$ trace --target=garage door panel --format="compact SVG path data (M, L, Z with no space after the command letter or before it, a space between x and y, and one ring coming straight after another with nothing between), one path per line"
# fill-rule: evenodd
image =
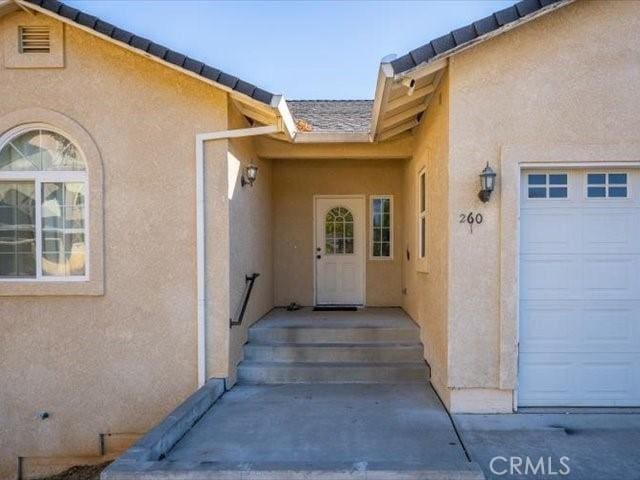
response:
M617 306L608 308L604 307L584 308L582 327L582 335L584 351L589 352L633 353L637 351L637 347L640 342L640 332L638 327L640 315L640 307L631 305L626 308Z
M536 299L540 300L578 298L582 287L580 281L581 269L580 258L567 255L522 255L521 260L521 273L520 277L521 293L521 298L525 300Z
M520 405L539 406L569 405L574 406L636 406L639 393L637 372L640 368L638 354L551 354L539 353L527 355L523 360L520 367L521 377L518 393Z
M584 290L581 294L582 298L589 299L617 299L622 300L640 298L640 286L638 280L639 257L626 255L608 256L588 256L584 255L582 261L582 273L581 277Z
M580 226L581 211L574 209L565 209L557 212L552 209L532 210L523 211L521 221L521 253L526 254L546 253L551 250L556 253L572 253L579 247L581 240L575 236L575 229Z
M574 328L573 324L576 316L575 310L551 305L539 304L542 302L527 302L522 304L521 313L521 337L520 352L535 351L545 351L554 352L565 349L572 344Z
M519 322L519 370L518 401L521 406L640 406L640 194L640 174L628 171L630 198L586 198L587 170L573 170L568 173L568 197L564 199L538 198L529 200L523 192L520 216L520 255L519 278L520 299ZM522 183L526 189L526 175L523 171Z
M592 209L583 213L582 224L582 234L583 242L581 252L586 253L631 254L639 254L640 243L635 240L640 234L640 214L636 211L631 212L620 209L608 210Z
M520 352L523 356L529 353L608 353L636 353L640 342L640 302L614 302L606 301L584 302L576 300L563 302L551 301L522 301L520 312Z

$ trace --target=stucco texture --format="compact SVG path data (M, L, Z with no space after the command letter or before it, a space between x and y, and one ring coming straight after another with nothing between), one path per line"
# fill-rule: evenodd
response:
M247 329L273 307L272 217L272 166L270 160L262 160L256 156L253 137L230 139L228 167L230 171L229 179L232 186L228 191L230 210L230 269L229 288L231 316L237 322L247 287L245 276L254 273L260 274L254 285L242 324L229 329L229 385L235 381L235 366L243 359L243 346L247 339ZM258 176L253 186L241 186L241 178L250 163L258 167ZM247 128L249 125L231 104L229 110L230 128Z
M314 248L313 241L314 195L366 195L367 211L367 246L369 239L369 195L394 195L394 260L370 260L367 252L366 259L366 304L372 306L398 306L402 304L401 283L401 260L403 253L402 211L403 207L402 176L405 160L363 159L282 159L273 161L273 227L274 301L276 305L281 306L294 302L303 305L314 305Z
M403 254L403 286L406 290L403 302L404 309L421 326L421 338L425 348L425 357L431 368L432 383L446 402L448 395L448 302L448 246L449 140L449 101L448 76L444 75L432 101L424 120L416 132L414 155L405 167L403 181L404 208L403 227L404 235ZM424 167L426 172L427 186L427 252L426 261L418 258L418 219L417 214L418 188L418 174Z
M223 92L73 28L65 27L65 69L0 69L0 118L35 107L66 116L89 133L99 152L103 164L104 260L104 295L91 296L3 297L0 304L0 350L3 356L0 365L0 478L14 475L17 456L96 455L99 432L142 432L152 426L196 388L195 253L195 159L194 139L197 132L226 129L227 98ZM32 18L21 11L3 19L2 28L17 18ZM37 414L45 410L51 414L47 420L39 420ZM220 156L214 148L207 153Z
M513 173L512 164L519 161L516 145L525 145L526 158L539 157L551 162L569 162L592 161L592 155L584 155L591 145L602 154L599 161L634 160L628 156L616 158L621 145L635 144L640 126L640 51L635 39L640 25L640 4L636 2L594 2L574 3L454 56L450 63L450 163L449 224L450 236L449 259L449 386L455 389L488 389L493 397L503 399L494 405L495 409L509 410L511 398L496 391L508 392L516 383L517 299L517 196L512 195L519 179ZM487 161L498 172L498 188L489 203L483 204L477 199L478 175ZM481 212L485 222L471 233L468 227L458 224L458 213ZM462 409L479 410L477 395L474 401L460 403Z

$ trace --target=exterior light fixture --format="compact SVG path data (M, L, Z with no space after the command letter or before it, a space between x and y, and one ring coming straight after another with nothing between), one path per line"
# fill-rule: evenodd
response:
M495 187L495 182L496 174L487 161L487 165L479 176L480 177L481 189L478 195L482 202L488 202L493 191Z
M245 171L241 178L241 184L243 188L246 185L252 186L256 179L257 175L258 168L255 164L250 164L245 167Z

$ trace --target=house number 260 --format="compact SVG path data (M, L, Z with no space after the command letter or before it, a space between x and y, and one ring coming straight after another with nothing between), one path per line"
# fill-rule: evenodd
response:
M483 217L481 213L476 213L470 212L468 213L461 213L459 219L460 217L459 223L464 224L468 224L470 229L470 233L473 233L473 225L476 224L480 225L483 221Z

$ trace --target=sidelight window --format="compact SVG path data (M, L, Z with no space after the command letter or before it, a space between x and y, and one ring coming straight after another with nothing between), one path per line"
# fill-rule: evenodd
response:
M392 196L371 196L371 228L370 232L371 254L371 258L378 259L391 259L393 255L393 200Z

